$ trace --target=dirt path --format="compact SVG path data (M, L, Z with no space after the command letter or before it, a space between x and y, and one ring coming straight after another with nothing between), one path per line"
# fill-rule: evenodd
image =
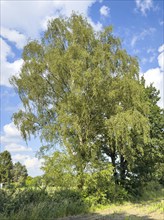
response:
M62 218L62 220L164 220L164 211L162 214L162 210L164 207L162 208L162 207L164 204L163 202L159 201L159 202L148 204L131 204L121 205L115 206L117 205L112 205L108 208L102 211L98 211L92 214L78 216L74 216L65 218Z

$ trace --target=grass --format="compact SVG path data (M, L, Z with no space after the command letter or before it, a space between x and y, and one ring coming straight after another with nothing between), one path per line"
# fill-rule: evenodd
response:
M59 217L63 219L70 219L70 218L66 216L72 216L71 219L82 220L122 220L163 220L164 214L164 204L163 200L164 190L161 190L155 194L153 194L147 199L145 195L143 195L143 199L139 201L131 202L125 202L121 204L117 203L114 204L112 203L106 206L102 205L92 206L85 201L79 192L69 190L57 191L49 193L45 192L39 191L33 189L31 190L17 191L8 195L2 194L0 196L0 209L0 219L5 220L50 220L59 219ZM2 195L4 199L2 201Z
M140 201L130 202L125 202L122 204L111 204L106 206L98 205L97 207L93 207L89 210L91 214L72 217L71 218L73 220L73 219L78 220L107 220L164 220L164 189L159 191L158 191L154 194L149 193L149 195L148 200L144 194L143 197ZM64 219L61 220L66 220L70 218L64 218Z
M157 201L148 201L148 204L144 203L139 203L135 204L133 203L127 202L123 204L112 204L108 206L95 208L94 212L92 209L92 213L87 215L83 215L72 217L71 218L73 220L100 220L163 220L164 218L164 205L163 201L160 199ZM62 220L66 220L71 219L69 218L60 219Z

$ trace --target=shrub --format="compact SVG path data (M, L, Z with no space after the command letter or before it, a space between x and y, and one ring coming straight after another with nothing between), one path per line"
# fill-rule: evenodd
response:
M0 190L0 213L4 212L5 210L6 205L9 200L9 197L6 191L1 189Z

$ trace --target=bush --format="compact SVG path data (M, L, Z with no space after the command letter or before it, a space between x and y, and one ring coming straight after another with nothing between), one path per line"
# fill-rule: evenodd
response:
M142 191L141 199L144 200L148 200L152 198L155 198L160 196L159 193L161 193L162 187L159 183L160 182L152 181L148 183L142 188L141 193Z
M10 199L9 200L9 196L5 190L0 189L0 213L5 212L5 209L6 205Z
M126 199L128 199L128 194L124 188L115 184L112 176L113 168L110 164L107 167L106 165L106 169L98 170L95 172L91 174L86 174L84 190L84 196L89 204L93 206L99 204L105 205L111 202L122 201Z
M63 190L54 192L49 194L45 191L41 190L26 189L22 190L20 189L18 190L4 190L0 190L0 219L10 218L12 215L12 220L23 219L29 220L34 219L38 220L39 219L46 219L51 218L64 217L70 215L76 215L82 213L86 213L89 209L88 205L83 198L79 191L71 190Z

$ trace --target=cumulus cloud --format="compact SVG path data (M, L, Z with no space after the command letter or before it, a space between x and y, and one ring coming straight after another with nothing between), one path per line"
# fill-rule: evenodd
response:
M24 165L25 165L28 171L28 173L30 176L34 176L43 174L43 173L40 169L44 160L42 159L39 160L39 159L33 156L28 155L24 154L14 154L16 155L12 155L13 162L15 163L19 161L20 162Z
M88 9L97 1L95 0L90 0L86 1L33 1L2 1L1 6L2 10L1 11L1 25L6 28L14 30L16 29L17 30L21 33L26 34L24 35L31 38L35 38L39 37L39 34L43 27L44 26L42 22L44 22L46 18L46 16L60 16L58 15L70 16L71 12L73 11L81 13L85 16L87 17L88 13Z
M1 53L1 79L0 84L3 85L10 87L11 86L9 82L9 78L13 75L18 73L23 63L23 60L21 59L16 60L13 62L8 62L7 58L9 57L13 57L14 55L14 54L11 49L11 48L6 42L6 41L1 38L0 37Z
M95 23L89 18L88 17L88 21L91 26L92 26L95 31L101 31L103 27L103 25L99 22Z
M104 5L100 8L100 14L106 17L108 16L110 11L109 7L108 7Z
M164 71L164 50L163 53L162 51L158 57L158 61L161 71Z
M161 71L164 71L164 44L160 46L158 50L159 54L160 53L158 57L158 61Z
M18 59L13 62L8 62L8 57L13 56L14 58L14 53L12 52L11 47L7 44L7 40L15 44L18 49L22 49L25 44L30 37L32 39L39 38L40 32L46 29L47 25L47 21L52 18L55 18L61 16L70 16L73 11L80 13L87 17L94 30L98 31L102 29L102 25L100 22L94 23L92 19L88 15L89 8L97 1L95 0L89 0L87 1L72 1L72 5L70 1L2 1L1 6L1 27L2 25L1 34L2 38L1 39L1 80L0 84L10 87L11 86L8 79L13 75L18 73L22 65L23 61L22 59Z
M147 11L151 10L153 7L153 0L135 0L136 4L138 10L142 12L141 13L145 16Z
M12 142L16 143L20 142L22 138L21 139L21 135L17 128L15 126L13 122L12 122L8 124L7 124L3 127L4 135L1 136L1 142L4 143L14 143Z
M15 126L13 122L9 124L7 124L3 127L3 131L4 135L1 136L1 142L4 147L2 148L10 152L14 163L18 162L18 161L25 165L28 170L29 175L34 176L43 174L40 168L43 161L42 159L40 160L31 154L35 153L34 152L31 147L24 146L20 133L16 127Z
M2 37L7 39L9 41L15 43L15 44L18 49L22 49L26 43L27 41L27 37L26 39L25 35L22 34L15 30L14 30L7 28L1 27L1 35Z
M39 160L38 158L34 157L32 158L31 157L27 158L24 162L24 163L28 169L31 168L35 169L36 167L40 168L42 164L43 160L44 159Z
M14 143L9 143L11 144L7 144L4 148L6 148L4 149L10 152L31 152L32 150L32 148L26 147L20 144Z
M147 86L151 84L152 82L153 84L156 88L156 89L160 91L160 96L161 98L158 103L160 107L162 107L163 109L164 105L163 101L164 99L163 84L164 84L163 80L164 66L164 45L161 45L158 50L158 52L162 52L158 55L157 60L158 58L158 67L147 70L144 74L144 77L146 81L146 84Z
M146 39L144 38L150 35L156 31L156 29L151 27L147 29L145 29L141 32L137 34L133 35L131 42L131 46L134 47L137 42L141 40L142 40Z
M158 50L159 54L160 53L164 51L164 44L160 46Z

